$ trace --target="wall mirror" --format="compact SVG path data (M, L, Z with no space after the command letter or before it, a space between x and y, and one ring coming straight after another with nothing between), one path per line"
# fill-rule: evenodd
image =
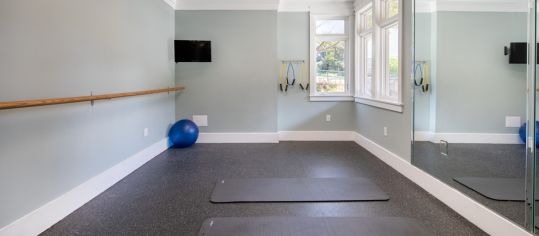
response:
M416 0L414 8L414 73L412 81L414 110L413 115L413 149L412 161L414 165L510 220L531 231L535 231L535 201L529 200L535 198L535 147L535 138L535 126L525 124L535 123L536 71L535 65L536 57L532 42L536 42L535 5L529 6L527 0L503 1L476 1Z

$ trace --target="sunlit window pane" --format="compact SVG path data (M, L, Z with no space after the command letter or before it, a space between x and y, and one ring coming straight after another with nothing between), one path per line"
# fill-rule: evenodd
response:
M363 21L364 19L364 27L365 29L369 29L373 27L373 17L372 10L369 10L369 11L365 13L364 17Z
M345 34L345 20L316 20L316 34L321 35L336 35L341 34L339 35Z
M374 60L373 55L373 51L372 34L370 34L365 36L363 40L364 46L364 79L365 77L364 84L364 96L371 97L373 96L373 92L372 94L373 89L372 84L373 86L373 62Z
M316 40L316 63L315 67L316 85L316 91L320 93L342 93L346 92L345 69L345 47L346 43L342 40L334 41Z
M398 14L399 12L399 7L398 0L387 0L386 4L387 17L389 18Z
M398 23L386 29L387 42L386 57L386 76L387 96L394 98L398 98L399 94L399 30Z

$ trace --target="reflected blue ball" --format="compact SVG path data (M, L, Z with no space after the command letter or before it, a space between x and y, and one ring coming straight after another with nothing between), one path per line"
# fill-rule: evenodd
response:
M525 123L520 127L519 131L519 135L523 143L526 143L526 137L527 127L527 123ZM536 147L539 147L539 121L536 121L536 138L537 142Z

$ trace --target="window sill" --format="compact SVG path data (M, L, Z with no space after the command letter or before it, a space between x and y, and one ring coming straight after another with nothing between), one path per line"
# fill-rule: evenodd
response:
M354 101L354 97L349 95L345 95L343 96L310 96L310 101L313 102L333 102L346 101L351 102L349 101Z
M356 96L355 101L355 102L363 104L380 108L393 111L402 113L403 111L403 104L400 104L392 102L377 100L369 98L357 97Z

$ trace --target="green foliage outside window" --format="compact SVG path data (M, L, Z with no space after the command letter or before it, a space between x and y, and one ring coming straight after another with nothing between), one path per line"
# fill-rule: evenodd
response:
M316 45L318 45L316 50L317 54L316 61L316 73L317 81L316 88L318 92L345 92L345 41L321 41Z
M399 63L398 58L389 58L389 71L390 79L398 79L398 75Z

